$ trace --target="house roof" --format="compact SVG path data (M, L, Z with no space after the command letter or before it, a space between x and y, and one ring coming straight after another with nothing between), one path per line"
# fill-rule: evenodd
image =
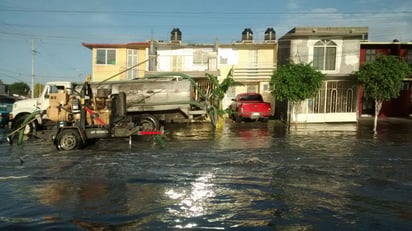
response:
M150 43L148 42L134 42L130 43L118 43L114 44L106 43L82 43L83 46L89 48L89 49L98 48L128 48L133 49L144 48L148 48L150 47Z
M279 39L280 40L290 39L294 38L299 39L313 37L328 37L333 36L349 38L361 38L361 40L367 40L368 34L368 27L295 27Z

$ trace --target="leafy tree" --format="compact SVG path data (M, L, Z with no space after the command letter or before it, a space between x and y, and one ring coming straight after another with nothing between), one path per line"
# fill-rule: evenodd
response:
M376 58L376 60L363 64L355 74L355 76L363 87L364 91L369 98L374 99L375 103L374 133L377 134L377 122L379 113L382 107L382 103L387 100L398 97L402 86L402 80L410 74L410 68L406 62L395 56L381 55Z
M293 108L295 104L304 100L310 98L314 97L317 93L322 85L325 75L319 71L315 70L310 64L300 63L297 64L293 63L289 63L279 67L273 74L271 78L270 85L271 93L276 99L281 100L289 100L291 103L289 109ZM288 119L290 124L290 117L289 119Z
M211 85L209 92L206 94L208 103L208 107L207 110L213 126L216 128L217 127L223 126L223 115L228 112L222 108L222 101L226 93L230 87L239 86L243 85L242 83L238 82L233 79L233 68L228 73L225 79L224 79L220 83L217 77L211 74L207 73L206 75L208 78Z
M15 94L25 96L29 94L30 90L30 88L26 83L22 82L16 82L9 85L9 90L11 94Z
M40 83L36 83L34 87L34 97L39 97L42 92L44 88L44 85Z

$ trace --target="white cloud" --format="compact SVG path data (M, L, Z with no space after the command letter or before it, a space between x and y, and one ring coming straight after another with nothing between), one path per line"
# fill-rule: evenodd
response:
M386 11L360 12L362 11L344 12L340 12L334 8L316 8L309 11L302 12L302 14L294 14L292 18L287 14L281 27L277 29L282 32L279 36L283 36L286 32L295 27L316 26L364 26L369 28L369 40L377 42L391 41L395 38L405 42L412 40L412 30L410 30L412 23L412 19L411 8L405 8Z

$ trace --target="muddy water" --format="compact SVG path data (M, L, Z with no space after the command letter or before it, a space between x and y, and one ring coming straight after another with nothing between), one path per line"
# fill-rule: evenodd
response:
M208 124L176 125L167 126L163 144L153 144L152 140L134 139L130 148L128 139L102 140L95 145L82 150L66 152L59 152L48 142L40 140L28 140L21 146L0 143L0 229L40 229L117 230L224 230L228 229L245 230L409 230L412 226L412 125L410 121L391 120L381 122L378 135L372 135L372 121L364 121L358 124L318 124L294 126L288 130L278 122L236 124L228 121L221 132L212 132Z

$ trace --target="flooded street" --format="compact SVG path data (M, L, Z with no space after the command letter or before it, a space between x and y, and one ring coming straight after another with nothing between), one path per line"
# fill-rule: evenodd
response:
M372 121L367 120L357 124L313 124L292 126L289 132L280 122L270 121L266 123L244 123L238 124L227 121L222 132L213 133L209 124L167 125L163 144L144 141L142 137L136 138L130 148L128 139L101 140L95 145L82 150L58 152L51 142L30 139L21 146L9 146L7 142L0 143L0 229L46 229L50 228L88 230L224 230L228 229L245 230L409 230L412 226L412 121L399 120L379 121L379 135L372 135Z

